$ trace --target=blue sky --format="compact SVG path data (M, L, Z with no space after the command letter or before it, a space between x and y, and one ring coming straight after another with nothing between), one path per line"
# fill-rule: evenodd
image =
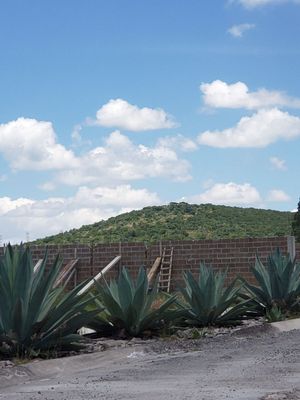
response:
M196 0L112 0L108 1L96 0L34 0L1 2L0 49L1 54L0 71L0 206L1 240L5 242L31 239L63 231L145 206L183 200L195 203L210 203L288 210L295 209L299 198L300 91L298 75L300 68L299 37L300 0L214 0L203 2Z

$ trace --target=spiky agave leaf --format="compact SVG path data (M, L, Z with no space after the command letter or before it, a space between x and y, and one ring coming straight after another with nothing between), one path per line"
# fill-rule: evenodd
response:
M22 246L15 248L9 245L5 249L4 255L0 260L0 347L8 349L11 354L26 355L56 348L63 348L70 347L84 340L75 332L92 318L97 312L85 313L86 304L91 300L90 295L79 295L80 290L86 283L85 281L69 292L65 292L63 287L53 288L63 262L58 255L51 268L46 272L47 251L40 268L35 274L30 249Z
M248 295L253 298L264 313L270 311L273 307L277 307L284 311L291 311L299 305L300 287L300 265L288 255L289 256L283 256L279 248L268 257L267 266L263 265L263 264L257 255L254 267L252 268L252 272L257 282L257 285L250 284L249 282L245 282L245 287L248 291Z
M136 281L133 280L126 268L123 268L117 280L112 280L97 286L102 304L105 309L105 321L117 331L124 330L128 336L137 336L142 335L144 331L149 330L153 331L161 328L164 323L172 318L179 316L179 310L171 310L170 308L176 301L176 296L171 296L157 308L153 310L153 304L158 295L158 288L157 281L149 293L149 282L144 268L140 268ZM90 327L97 327L97 319L101 329L104 319L98 317L90 325Z
M199 275L198 282L190 271L184 273L185 287L182 291L184 299L187 304L186 317L192 325L197 325L202 327L216 325L234 325L240 323L246 313L248 301L240 301L239 294L241 288L236 281L231 283L227 288L225 286L226 272L214 272L212 268L202 263L199 269Z

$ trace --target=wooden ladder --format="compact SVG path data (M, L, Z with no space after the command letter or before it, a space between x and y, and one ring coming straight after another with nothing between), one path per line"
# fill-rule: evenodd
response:
M171 282L172 265L173 259L173 247L164 247L163 252L161 263L160 274L159 272L158 289L161 291L165 291L169 293L170 292Z

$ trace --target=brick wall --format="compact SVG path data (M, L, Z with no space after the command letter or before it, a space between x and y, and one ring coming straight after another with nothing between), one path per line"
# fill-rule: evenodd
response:
M255 256L257 253L262 261L266 262L268 255L278 247L285 253L287 252L287 241L285 237L279 238L260 238L232 239L196 241L178 242L173 242L174 251L173 274L172 280L175 287L182 282L182 272L185 270L190 270L197 275L200 262L204 262L210 265L216 270L228 270L228 278L231 282L238 274L248 280L253 281L253 277L250 270L255 261Z
M100 244L94 246L82 245L48 245L48 263L50 267L58 252L63 256L64 264L75 258L79 258L76 275L72 283L78 282L95 275L100 271L117 255L121 255L121 262L110 271L105 277L109 278L117 275L121 266L127 266L135 277L140 266L150 268L156 258L160 255L161 249L165 246L174 246L173 258L172 285L175 289L182 281L182 271L190 270L197 275L200 262L205 262L211 265L217 270L228 270L228 279L232 280L239 275L249 280L253 279L250 270L254 262L256 252L264 263L268 255L278 247L285 253L287 252L287 237L277 237L275 238L257 238L235 239L184 241L164 241L148 245L144 243L122 243ZM43 257L46 246L31 246L34 262ZM300 244L296 244L296 253L300 261ZM0 247L0 254L4 250Z
M296 255L296 259L300 261L300 243L296 243L295 245Z

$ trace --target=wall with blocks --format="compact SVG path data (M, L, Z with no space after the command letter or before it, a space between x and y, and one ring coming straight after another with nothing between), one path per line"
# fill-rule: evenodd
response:
M99 273L116 255L121 255L121 262L106 275L108 279L117 275L121 266L127 266L132 274L136 275L140 266L150 268L165 246L172 246L174 250L173 257L172 286L175 290L182 282L182 271L190 270L197 275L200 262L205 262L211 265L217 270L228 270L228 280L234 279L238 275L253 281L251 270L257 253L264 263L269 254L278 247L285 253L294 251L300 261L300 244L295 244L293 237L275 237L273 238L252 238L238 239L171 241L163 241L151 244L139 243L118 243L90 245L48 245L48 256L49 268L58 253L64 258L64 264L75 258L79 259L75 275L70 284L78 283ZM34 262L43 257L47 246L31 246ZM3 253L3 247L0 252Z

